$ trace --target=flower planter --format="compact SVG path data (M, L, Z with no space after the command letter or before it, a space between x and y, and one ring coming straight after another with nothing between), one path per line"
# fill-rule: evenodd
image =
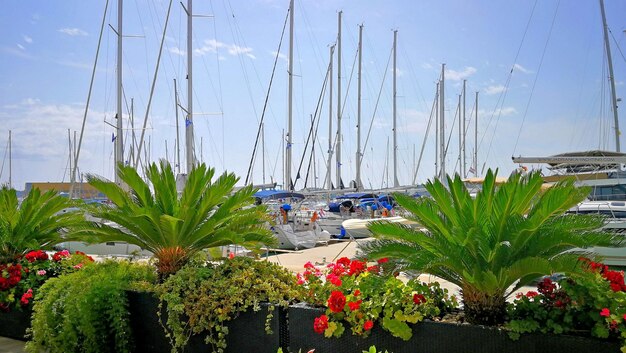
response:
M511 340L506 332L495 328L479 326L465 325L427 321L414 325L412 338L408 341L394 337L379 326L375 326L369 337L352 336L349 327L341 338L327 338L313 331L313 319L323 314L323 309L298 304L290 307L289 312L289 323L290 347L292 352L303 351L314 348L316 353L330 353L334 352L351 353L360 353L374 344L378 350L387 350L391 353L463 353L467 352L486 353L532 353L536 352L567 353L575 352L616 353L620 352L620 343L615 341L605 341L593 338L562 335L535 334L529 335L524 335L517 341Z
M26 341L25 340L26 329L30 327L32 310L30 306L29 307L19 310L14 309L7 313L3 312L0 312L0 336Z
M229 333L227 337L227 347L225 352L241 352L276 353L278 347L288 347L288 335L286 331L286 313L282 310L276 309L270 324L273 334L266 334L265 327L267 315L267 304L262 304L262 309L257 312L244 312L235 319L228 323ZM129 291L127 293L129 303L130 321L136 352L170 353L171 346L162 326L160 325L157 313L159 300L151 293L144 293ZM202 335L193 335L184 350L186 352L211 352L210 345L206 344Z

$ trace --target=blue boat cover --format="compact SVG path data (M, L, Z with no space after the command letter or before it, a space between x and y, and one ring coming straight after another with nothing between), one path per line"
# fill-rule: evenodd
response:
M305 199L303 194L282 190L261 190L254 194L253 197L261 199L275 199L294 198Z
M376 196L375 194L369 193L352 193L350 194L346 194L337 196L336 198L339 199L354 199L371 198L375 198Z

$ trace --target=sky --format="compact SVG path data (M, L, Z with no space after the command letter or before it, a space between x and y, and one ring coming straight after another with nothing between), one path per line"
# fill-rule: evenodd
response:
M367 189L393 185L392 88L392 56L393 30L397 30L397 175L400 184L422 183L435 175L435 127L426 134L441 67L445 63L445 98L446 172L459 173L458 101L466 79L466 149L468 170L474 149L478 146L478 174L484 174L487 168L498 168L502 176L516 168L510 156L542 156L594 149L615 150L614 128L599 1L464 0L295 0L294 21L292 176L300 175L295 188L311 187L321 187L326 179L329 133L328 87L324 84L330 56L330 46L336 44L338 12L342 10L342 179L345 185L355 178L357 135L357 48L359 25L363 25L361 116L362 182ZM11 130L11 184L21 191L26 182L69 181L70 144L76 144L81 131L103 17L104 26L89 108L86 115L78 165L79 173L113 178L116 95L117 1L97 1L62 0L48 1L5 1L0 16L0 152L2 156L0 183L9 182L8 135ZM193 89L195 156L220 172L230 171L245 181L262 116L265 125L250 179L256 184L283 181L284 132L287 128L288 29L280 43L289 5L289 0L206 0L193 3ZM184 147L184 110L187 105L186 30L187 15L179 2L172 2L151 108L145 114L170 0L125 0L123 4L123 63L125 160L128 158L133 131L138 139L146 117L145 143L149 160L166 159L176 164L177 125L174 92L174 78L179 96L178 123ZM626 0L604 0L618 97L626 97ZM337 121L337 52L334 58L331 140L335 140ZM314 155L306 143L313 116L317 129ZM478 142L474 137L476 91L478 95ZM185 171L185 151L181 146L181 172ZM334 185L336 160L333 155L331 175ZM128 117L132 99L134 128ZM624 130L624 108L620 108L620 124Z

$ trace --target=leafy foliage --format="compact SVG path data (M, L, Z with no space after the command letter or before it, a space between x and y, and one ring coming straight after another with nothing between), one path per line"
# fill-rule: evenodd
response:
M15 190L5 186L0 189L0 263L9 263L23 255L30 250L43 249L50 250L54 244L74 239L73 231L74 227L84 227L87 223L81 211L76 207L80 202L59 195L53 190L42 193L39 189L33 188L20 204Z
M26 350L33 353L45 351L50 353L79 352L132 352L131 335L128 318L127 302L125 291L133 281L155 281L155 272L150 266L134 264L127 262L109 261L86 267L80 271L51 279L44 284L36 296L32 321L31 339L26 345Z
M174 351L184 349L192 333L206 335L206 342L211 344L215 352L222 352L226 346L226 336L228 332L227 322L235 318L240 313L250 310L259 311L261 302L269 302L266 331L270 331L269 324L275 304L285 308L291 303L301 299L302 295L294 276L284 268L266 261L258 261L243 257L235 257L218 265L210 265L202 268L187 266L168 278L165 282L156 288L161 300L160 308L167 307L167 322L163 324L170 338Z
M325 314L315 319L313 329L326 337L341 337L346 329L344 323L348 324L353 335L368 336L375 325L380 325L395 336L408 341L412 336L412 330L408 323L416 324L426 318L431 318L446 314L456 307L456 299L448 295L447 290L439 288L438 283L427 284L412 280L406 284L396 277L387 275L384 270L386 260L382 260L376 265L368 267L365 261L341 258L323 270L317 268L310 263L306 263L304 274L298 274L299 282L307 291L306 303L327 307Z
M590 189L574 187L573 179L562 181L545 191L541 191L542 179L539 173L532 173L527 176L513 175L502 185L496 186L496 174L489 169L480 192L473 199L457 174L454 180L448 177L448 188L438 180L428 182L426 188L432 197L419 200L400 194L393 195L397 201L423 229L382 222L373 223L370 229L378 240L363 245L362 249L369 258L387 257L397 259L403 269L433 274L461 287L466 318L470 323L495 324L503 322L505 315L505 297L538 276L555 273L569 273L575 270L579 255L589 255L585 249L595 246L614 246L620 241L617 235L600 231L605 219L596 215L569 215L564 213L587 196Z
M129 192L114 183L91 176L88 182L109 198L116 207L94 206L90 211L93 216L114 222L116 226L102 224L94 231L89 231L97 236L92 241L123 241L137 245L152 252L157 260L157 268L161 278L165 278L185 265L194 254L203 249L230 244L236 244L254 248L262 244L273 244L276 240L264 225L267 217L267 211L262 207L252 207L254 190L250 185L233 192L234 186L238 179L234 174L225 173L213 180L215 170L202 164L195 167L189 174L184 189L180 195L177 193L175 176L170 164L162 160L159 166L154 162L145 171L151 186L140 177L136 170L131 167L119 165L120 178L128 186Z

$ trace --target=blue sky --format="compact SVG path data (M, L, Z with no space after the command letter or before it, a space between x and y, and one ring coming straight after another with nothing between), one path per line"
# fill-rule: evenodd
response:
M467 114L473 127L474 92L479 91L479 164L509 173L514 167L511 155L541 156L577 150L615 149L599 6L597 1L460 1L296 0L294 74L294 177L300 163L311 114L314 114L328 62L329 45L336 41L338 10L343 11L342 91L346 103L343 119L343 182L354 179L356 142L356 73L349 84L355 56L359 24L364 24L362 118L362 144L371 125L371 135L363 154L363 182L366 187L380 188L392 182L392 172L384 173L389 160L387 142L391 137L391 66L387 67L395 28L398 32L398 175L401 184L411 183L414 165L413 148L419 156L442 63L446 63L446 125L450 140L447 163L451 173L458 157L458 130L452 125L463 78L468 84ZM9 129L13 135L13 184L20 190L27 181L68 181L68 132L80 131L105 1L6 1L0 15L0 153L5 154ZM220 171L229 170L245 178L289 0L195 1L194 14L214 16L194 19L194 101L197 156ZM124 33L139 36L124 38L124 90L129 103L134 97L136 122L143 122L168 2L164 0L124 0ZM174 1L146 134L150 139L150 158L166 158L173 161L176 135L173 78L178 80L181 103L186 106L186 17L179 3ZM110 123L114 123L116 34L106 25L79 164L80 172L113 177L113 148ZM265 178L283 183L281 133L286 126L287 36L283 44L265 119ZM619 98L624 96L626 76L626 1L605 0ZM323 183L328 139L328 101L324 99L316 148L317 181L309 180L309 185ZM434 175L434 131L430 132L418 174L418 183ZM105 23L116 27L117 1L111 0ZM254 166L254 183L262 183L261 155ZM5 156L0 181L8 182L8 161ZM472 127L467 144L468 154L475 146ZM306 175L308 154L300 175ZM620 124L626 124L622 107Z

